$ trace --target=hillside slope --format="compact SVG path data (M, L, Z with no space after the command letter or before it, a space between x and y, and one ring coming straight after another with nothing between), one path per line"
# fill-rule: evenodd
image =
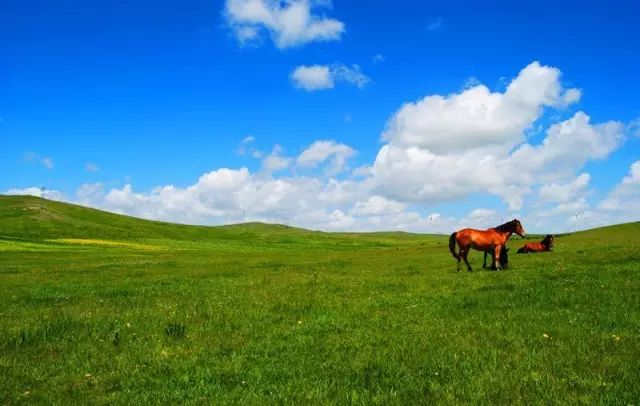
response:
M78 238L129 241L134 240L220 241L257 242L278 242L314 244L325 244L329 239L332 244L383 244L393 241L410 241L414 244L417 240L433 237L399 232L375 233L327 233L276 224L248 223L223 226L195 226L148 220L103 211L87 207L30 196L0 196L0 238L36 241L65 238Z

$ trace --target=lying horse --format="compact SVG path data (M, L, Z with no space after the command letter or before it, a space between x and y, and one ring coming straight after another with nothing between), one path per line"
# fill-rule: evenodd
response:
M453 256L458 262L457 266L458 272L460 269L460 261L464 260L470 273L472 270L467 258L469 252L471 248L485 252L489 251L492 253L497 269L501 268L500 260L502 248L514 232L524 238L525 232L519 220L515 219L511 221L485 231L468 228L452 233L449 240L449 248ZM456 242L459 248L459 253L455 252Z
M554 237L553 235L546 235L543 240L537 243L527 243L519 249L518 249L517 253L541 252L551 251L553 247Z
M509 248L507 248L505 244L501 249L499 262L501 268L508 269L508 254ZM492 258L491 269L496 269L496 265L491 250L484 252L483 267L484 268L486 268L487 255L491 255Z

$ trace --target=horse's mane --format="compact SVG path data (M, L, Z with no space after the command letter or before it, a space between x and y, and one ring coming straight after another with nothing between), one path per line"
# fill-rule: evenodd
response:
M510 221L496 227L494 228L498 231L502 232L513 231L515 227L514 227L517 220L516 221L515 219Z

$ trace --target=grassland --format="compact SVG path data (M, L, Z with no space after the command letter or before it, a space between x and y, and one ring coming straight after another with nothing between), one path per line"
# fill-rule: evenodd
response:
M556 237L556 251L537 255L511 255L508 272L455 272L455 262L446 248L447 237L398 233L328 234L280 226L250 224L226 227L194 227L152 222L34 198L0 196L0 403L88 404L192 403L211 404L317 403L390 404L639 404L640 389L640 222ZM472 253L472 264L479 270L483 255ZM514 238L509 244L514 249L521 241Z

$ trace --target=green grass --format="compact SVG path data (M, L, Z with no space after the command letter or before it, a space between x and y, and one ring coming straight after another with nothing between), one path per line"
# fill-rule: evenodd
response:
M455 261L447 250L447 236L395 233L329 234L273 225L251 224L226 227L194 227L147 221L30 197L0 197L0 404L50 403L132 404L145 403L262 404L266 403L447 404L639 404L640 387L640 222L556 237L555 252L533 255L511 255L508 272L455 272ZM480 269L482 253L472 252L472 265ZM508 245L515 249L522 242L515 237Z

